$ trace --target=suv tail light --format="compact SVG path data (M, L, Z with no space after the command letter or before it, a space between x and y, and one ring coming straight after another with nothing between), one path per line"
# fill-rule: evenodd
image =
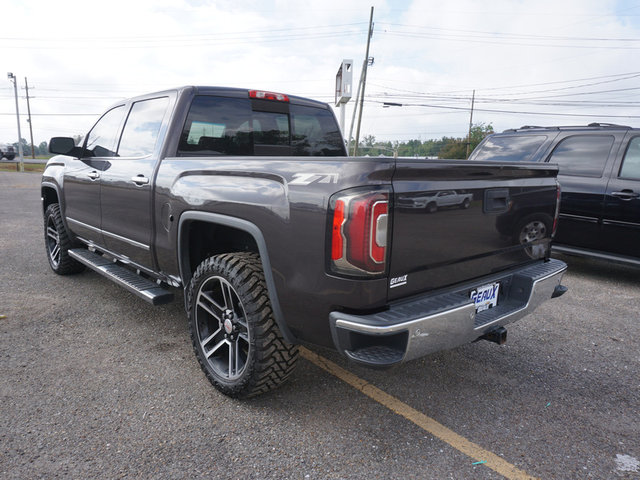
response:
M389 192L380 190L371 191L351 190L335 194L330 201L330 223L331 227L330 238L330 269L335 273L353 276L368 276L384 274L386 272L389 240Z
M551 235L552 239L555 235L557 229L559 217L559 213L561 200L561 187L560 183L556 180L557 189L556 200L556 205Z

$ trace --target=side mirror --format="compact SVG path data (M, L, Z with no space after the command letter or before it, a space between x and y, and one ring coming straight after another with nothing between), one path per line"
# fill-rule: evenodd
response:
M54 154L69 155L76 156L78 153L76 149L75 142L73 138L67 137L52 137L49 143L49 152Z

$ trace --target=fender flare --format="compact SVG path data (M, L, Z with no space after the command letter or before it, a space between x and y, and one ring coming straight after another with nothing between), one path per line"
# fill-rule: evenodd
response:
M185 241L184 227L187 222L196 221L222 225L244 231L253 237L259 252L268 293L276 323L286 341L293 344L299 343L286 324L279 302L270 263L266 242L260 229L254 224L246 220L215 213L196 211L185 211L180 217L178 228L178 259L180 274L185 289L185 303L187 298L186 291L188 287L187 277L190 281L192 274L189 264L185 261L187 257L184 252L183 245Z
M43 181L40 186L41 188L41 202L43 215L45 211L44 204L44 198L42 195L42 189L47 188L54 190L58 199L58 204L60 205L62 222L65 228L68 232L71 232L67 223L65 214L65 207L62 201L62 194L61 189L58 184L50 181ZM75 235L71 235L75 238Z

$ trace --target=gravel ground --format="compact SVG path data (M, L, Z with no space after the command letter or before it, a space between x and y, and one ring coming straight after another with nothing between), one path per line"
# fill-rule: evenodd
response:
M60 278L50 270L44 252L38 174L0 173L0 477L10 479L39 478L236 478L241 479L502 478L463 454L302 358L290 382L274 393L248 401L235 401L218 394L201 372L192 351L180 293L173 304L153 308L92 271ZM640 478L640 270L570 257L561 257L571 266L564 282L571 291L509 328L509 342L503 346L481 342L429 356L385 372L354 367L331 351L312 349L535 477L546 478Z

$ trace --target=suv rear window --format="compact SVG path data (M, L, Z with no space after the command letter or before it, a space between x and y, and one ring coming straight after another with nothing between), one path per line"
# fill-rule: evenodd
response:
M477 150L472 153L469 160L488 161L506 161L510 162L525 161L531 161L533 156L548 137L545 135L508 135L506 136L489 136L480 146Z
M251 99L233 98L201 95L194 98L182 132L177 154L185 156L201 155L239 155L243 156L260 155L338 156L346 155L341 135L334 117L329 110L314 107L287 104L285 109L281 103L277 112L261 111L252 110Z

